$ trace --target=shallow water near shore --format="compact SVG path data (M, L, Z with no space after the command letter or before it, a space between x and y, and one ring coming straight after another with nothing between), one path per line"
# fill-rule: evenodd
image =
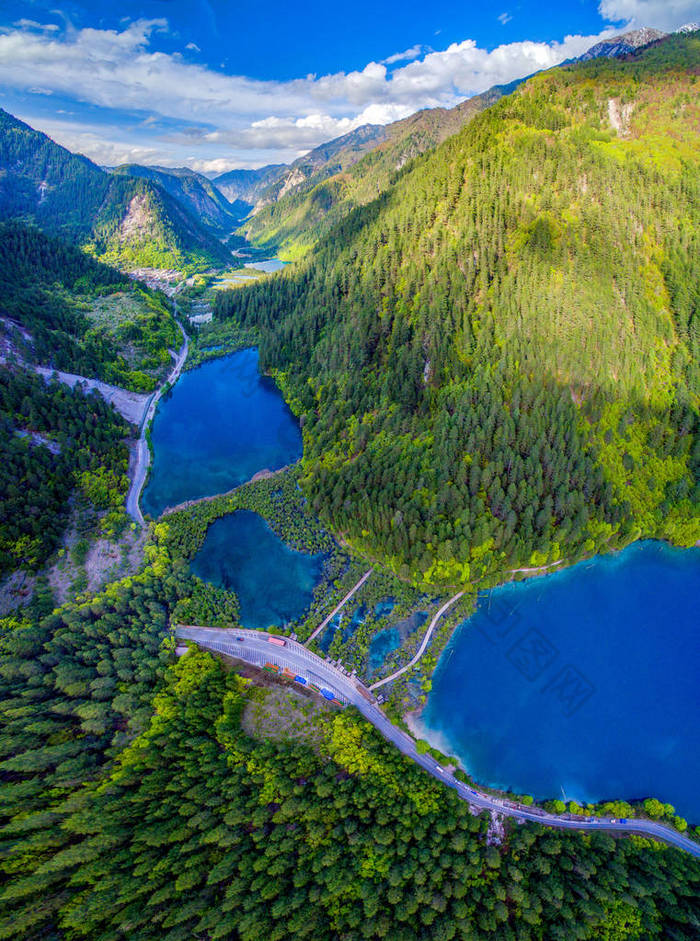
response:
M302 453L302 439L298 424L273 381L259 374L257 349L247 349L206 363L182 375L169 395L159 403L152 427L153 462L150 477L141 500L142 510L156 518L168 506L173 507L185 501L225 492L245 482L261 469L276 470L299 459Z
M204 543L190 565L193 573L203 580L236 592L240 603L240 620L243 627L253 629L282 626L302 614L312 601L314 588L320 579L324 558L323 553L312 555L292 550L273 532L265 520L257 514L246 510L240 510L216 520L209 528Z
M474 615L460 626L440 659L420 724L437 747L449 747L479 783L531 794L538 798L563 798L589 802L610 798L637 799L652 796L671 803L690 821L700 822L700 615L700 550L675 550L658 542L639 543L616 555L584 562L565 571L484 592Z

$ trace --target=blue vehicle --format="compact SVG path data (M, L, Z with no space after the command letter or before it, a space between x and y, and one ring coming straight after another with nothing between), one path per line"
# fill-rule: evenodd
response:
M323 697L329 700L331 700L335 698L334 693L333 693L326 689L321 689L321 693Z

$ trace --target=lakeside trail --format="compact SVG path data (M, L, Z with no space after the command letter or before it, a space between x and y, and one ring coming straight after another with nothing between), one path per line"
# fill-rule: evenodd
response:
M456 594L441 606L432 619L421 644L413 658L407 664L390 675L374 683L368 687L371 692L400 676L412 668L421 658L431 638L433 632L443 614L465 594L464 589Z
M348 675L288 637L280 637L281 644L270 644L268 632L238 628L231 630L190 625L174 625L176 638L189 640L208 650L244 661L260 668L271 663L324 686L342 702L355 706L383 737L442 784L453 789L460 798L479 810L487 810L505 817L512 817L519 823L532 822L558 829L613 832L622 835L642 834L681 849L700 858L700 845L669 826L642 818L623 819L603 817L587 817L566 813L558 815L479 791L459 780L429 754L419 752L413 738L392 724L375 702L368 689L353 675ZM455 599L451 599L438 614Z
M512 570L508 570L508 574L523 573L531 574L545 571L552 567L560 565L564 563L565 559L560 559L551 563L535 567L525 567Z
M131 481L126 501L126 511L139 525L144 526L145 521L139 505L139 500L150 462L150 451L146 437L146 433L154 414L158 402L165 390L174 384L179 377L186 359L189 348L189 341L186 333L181 324L177 322L183 338L183 345L177 355L173 369L167 378L151 397L141 422L140 431L134 450L134 459L130 468Z

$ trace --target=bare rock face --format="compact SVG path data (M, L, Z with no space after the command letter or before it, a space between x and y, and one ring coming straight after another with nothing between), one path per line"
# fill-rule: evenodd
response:
M152 229L152 216L147 196L143 194L137 194L130 201L119 228L119 238L122 243L130 241L140 242L147 239Z
M623 138L629 136L630 121L632 113L634 107L633 103L628 103L621 106L620 99L608 99L608 115L611 126L617 133L619 137Z

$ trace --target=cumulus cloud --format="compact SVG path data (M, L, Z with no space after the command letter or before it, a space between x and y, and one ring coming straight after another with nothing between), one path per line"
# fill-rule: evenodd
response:
M668 31L672 31L688 22L700 20L700 0L601 0L598 10L605 21L616 22L624 21L634 28L646 26Z
M500 45L489 52L470 40L452 44L442 52L415 47L381 62L369 62L363 69L320 76L311 75L288 81L261 81L217 71L177 55L155 51L150 44L154 33L168 27L164 19L142 19L117 30L89 28L47 32L25 25L0 31L0 86L25 93L30 85L107 111L139 115L140 133L152 135L143 151L156 151L163 162L187 160L204 164L228 159L230 168L249 161L254 150L263 162L276 162L367 123L385 124L427 107L452 106L471 95L581 54L598 40L615 32L611 28L596 36L568 36L561 42L538 43L527 41ZM101 162L114 162L104 154L119 152L120 123L114 120L115 139L100 146L100 131L63 130L62 141ZM603 4L626 4L633 0L603 0ZM158 117L150 129L144 119L148 115ZM162 131L165 123L178 126L176 130ZM132 143L121 147L125 153L134 149ZM41 129L48 129L45 121L38 122Z

